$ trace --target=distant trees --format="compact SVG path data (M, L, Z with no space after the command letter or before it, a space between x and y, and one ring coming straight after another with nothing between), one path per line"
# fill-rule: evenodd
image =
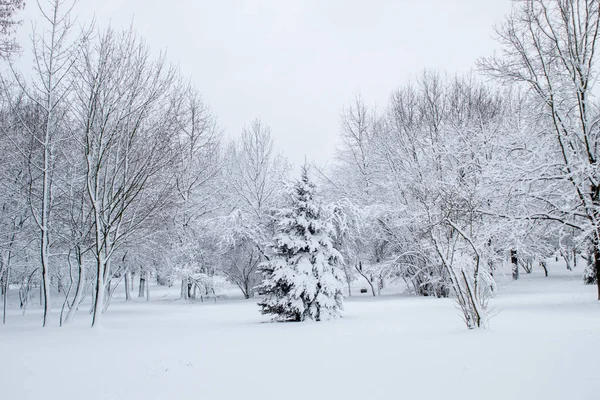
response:
M283 157L275 152L270 127L258 119L243 129L240 139L231 143L227 149L226 157L227 161L223 176L226 193L226 213L221 219L221 225L224 229L220 233L219 247L223 250L219 259L222 271L238 286L246 298L252 297L259 282L258 265L267 259L269 252L268 245L275 232L274 211L284 202L284 190L289 170L287 162Z
M336 155L336 162L331 171L332 178L325 181L327 196L334 208L337 246L341 249L345 262L345 268L348 285L357 273L366 280L374 296L379 293L387 276L387 258L392 242L381 221L385 218L388 208L382 204L379 197L383 190L376 148L382 132L381 117L366 107L361 97L357 96L349 107L344 110L342 117L340 138L341 142Z
M165 219L168 223L171 239L166 234L163 241L169 244L164 250L168 255L170 269L162 273L181 280L181 295L185 300L194 297L197 280L206 273L206 266L201 262L207 235L204 219L209 216L214 217L215 210L220 208L214 199L222 199L222 189L219 184L223 161L221 152L219 132L215 118L207 105L194 90L188 88L177 104L177 115L179 130L175 144L175 192L170 200L170 205L165 212Z
M22 272L14 265L22 259L22 254L27 251L30 239L35 233L31 228L30 220L31 214L26 197L22 195L22 189L27 187L27 164L24 157L13 151L13 139L21 138L16 142L24 148L27 141L26 136L22 135L22 130L13 113L9 112L8 100L3 96L0 117L0 152L2 156L0 160L0 295L3 301L2 320L5 324L8 298L9 284L13 281L21 280L19 276Z
M281 191L282 183L289 169L285 159L274 152L274 146L270 127L258 119L243 129L240 140L230 144L227 153L228 163L226 171L226 179L230 190L235 202L235 206L246 214L254 217L259 225L264 225L266 216L282 197Z
M600 5L592 0L523 0L497 31L503 52L479 62L480 71L506 85L484 84L477 75L446 76L430 70L393 91L385 108L369 108L359 95L341 115L339 144L333 165L319 172L321 192L317 192L306 170L291 191L287 191L290 166L277 151L268 124L255 119L232 142L224 144L216 118L199 94L161 54L155 57L134 30L72 31L73 2L57 0L39 4L43 27L33 32L34 66L31 77L13 69L0 80L0 284L5 322L8 291L18 286L20 306L25 311L38 288L46 326L53 306L61 306L59 323L70 324L84 300L91 298L92 325L98 325L119 283L124 285L126 300L131 300L136 277L138 296L150 299L150 278L164 285L181 284L182 299L216 297L224 278L236 285L245 298L253 297L261 280L261 311L282 320L326 319L340 315L343 287L351 294L354 281L364 281L375 297L390 283L401 279L414 294L454 298L468 329L487 325L487 304L495 289L496 272L514 261L515 278L521 269L529 273L548 256L561 254L572 270L581 256L587 260L586 283L597 283L600 270L600 174L598 167L600 112L593 88L597 79L596 41L600 27ZM0 57L7 58L18 47L11 37L16 25L14 14L24 6L22 0L0 2Z
M515 169L506 166L511 163L512 140L522 132L514 133L512 125L522 124L522 115L514 109L516 94L496 90L479 82L474 76L448 78L427 70L420 78L393 93L388 107L378 113L367 109L359 98L343 116L341 146L331 173L325 172L325 183L343 218L339 218L339 242L346 261L356 266L356 272L367 280L374 293L385 284L385 280L402 279L418 294L441 297L453 295L469 328L484 326L487 320L486 305L494 287L493 274L495 268L507 261L508 251L517 244L524 246L526 227L522 226L512 236L507 234L518 220L505 218L506 210L516 210L512 200L512 187L507 172Z
M0 0L0 58L6 59L11 57L20 47L14 37L14 33L17 27L21 22L21 21L15 19L15 14L25 7L25 0Z
M475 75L450 78L429 71L393 93L388 107L378 111L366 107L359 96L343 114L336 163L329 171L323 171L322 178L336 210L336 238L347 262L358 267L357 272L367 280L375 294L375 282L401 278L420 295L454 296L468 328L484 326L487 318L486 305L494 289L494 272L504 263L514 261L515 277L521 268L529 274L538 262L545 268L544 259L554 254L562 255L571 269L581 253L590 264L584 278L588 283L595 282L600 262L598 219L600 189L597 160L599 108L592 89L596 81L596 42L600 24L600 7L597 1L527 0L519 3L497 33L504 52L499 56L481 60L479 67L484 73L510 85L508 90L482 84Z

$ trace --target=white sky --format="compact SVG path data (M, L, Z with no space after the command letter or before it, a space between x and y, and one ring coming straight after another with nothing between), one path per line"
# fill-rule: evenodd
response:
M368 104L384 106L391 91L427 67L454 73L470 70L478 57L492 54L496 45L492 38L493 27L510 9L510 0L174 0L81 0L75 10L80 23L91 20L95 13L98 26L128 27L131 23L155 52L167 48L169 61L179 64L185 74L189 75L219 119L220 126L229 135L238 135L244 125L258 117L271 126L277 147L297 165L307 159L324 165L335 150L342 109L359 91ZM35 1L31 0L20 17L24 20L20 41L25 49L29 48L26 36L37 13Z

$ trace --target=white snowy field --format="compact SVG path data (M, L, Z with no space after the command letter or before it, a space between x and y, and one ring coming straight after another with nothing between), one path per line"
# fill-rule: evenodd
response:
M511 399L599 399L597 362L600 358L600 304L596 299L596 288L581 284L580 269L572 273L554 266L546 279L539 270L503 287L492 303L497 313L487 330L467 331L451 300L402 296L354 297L346 302L344 319L320 323L271 323L257 312L256 300L233 300L214 303L190 303L161 299L158 292L150 303L114 301L105 317L102 328L89 329L89 315L79 314L73 327L41 329L38 310L31 310L23 317L15 311L9 315L9 324L0 328L0 399L316 399Z

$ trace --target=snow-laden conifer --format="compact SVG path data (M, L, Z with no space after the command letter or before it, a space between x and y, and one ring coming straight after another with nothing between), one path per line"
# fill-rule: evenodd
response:
M278 230L273 243L273 255L269 261L264 263L261 268L264 279L259 292L266 294L259 304L262 314L272 314L276 320L287 321L302 321L308 318L319 321L337 317L342 309L343 295L342 290L344 277L339 265L341 258L339 253L333 246L331 236L332 227L327 219L323 208L316 197L315 186L309 179L307 168L303 167L300 180L291 189L291 207L279 210L278 223Z

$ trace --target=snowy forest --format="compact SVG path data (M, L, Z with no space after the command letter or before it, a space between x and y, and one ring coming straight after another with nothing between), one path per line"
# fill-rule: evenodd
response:
M576 357L600 358L600 103L598 99L600 10L599 0L515 0L510 13L495 26L495 40L501 50L488 57L481 56L469 74L423 68L421 73L390 88L388 103L372 106L359 94L340 105L338 145L329 163L293 164L276 141L268 121L257 117L233 138L224 133L226 129L194 83L163 50L150 48L133 23L129 29L105 28L77 19L78 3L66 0L0 0L0 270L2 362L0 388L18 374L10 365L35 341L48 361L29 356L21 365L36 364L37 373L55 398L79 398L76 394L93 393L92 398L157 398L173 382L177 383L176 399L211 393L214 398L275 398L274 392L258 395L256 377L288 359L284 354L264 348L293 346L309 336L293 353L308 368L314 361L345 357L380 365L390 344L406 348L413 339L421 348L398 353L399 360L415 360L419 378L412 391L426 393L428 362L448 385L463 368L471 368L475 378L459 398L563 398L598 399L596 368ZM548 382L558 373L540 371L569 352L566 369L578 362L576 392L558 390L549 383L522 381L525 387L479 397L487 379L509 379L507 370L486 378L494 360L468 362L487 350L510 355L514 364L529 351L536 355L522 366ZM396 380L390 360L385 372L366 371L358 360L333 376L339 386L348 385L349 378L377 387L357 390L356 395L384 398ZM182 375L159 389L125 389L128 371L150 365L136 384L168 374ZM62 396L52 377L101 359L90 376L71 383ZM41 22L31 28L29 45L15 39L23 8L35 8ZM139 363L129 362L111 372L111 384L101 384L106 364L139 352ZM248 369L229 369L220 352L234 352ZM16 61L31 46L32 68L18 68ZM387 339L411 324L425 330ZM205 335L189 331L216 322L222 324ZM562 329L583 332L584 338L549 334ZM211 376L197 388L187 387L195 375ZM285 371L276 373L279 390L288 390ZM544 318L536 329L519 332L537 317ZM183 340L172 352L152 348ZM324 386L321 398L335 398L333 387ZM247 387L222 389L230 378ZM275 360L272 366L260 356L265 350ZM62 343L54 352L44 337ZM543 358L548 346L556 347L553 357ZM352 323L370 327L354 334ZM437 340L433 346L420 337L422 333ZM320 376L330 373L326 366L317 366ZM196 321L188 330L179 319ZM189 348L202 341L202 353ZM32 398L43 385L20 398ZM96 392L81 381L99 384ZM280 324L315 320L318 324ZM351 388L346 388L344 398L353 398ZM212 367L197 366L209 358ZM508 346L524 346L520 353ZM411 366L401 366L405 377Z

